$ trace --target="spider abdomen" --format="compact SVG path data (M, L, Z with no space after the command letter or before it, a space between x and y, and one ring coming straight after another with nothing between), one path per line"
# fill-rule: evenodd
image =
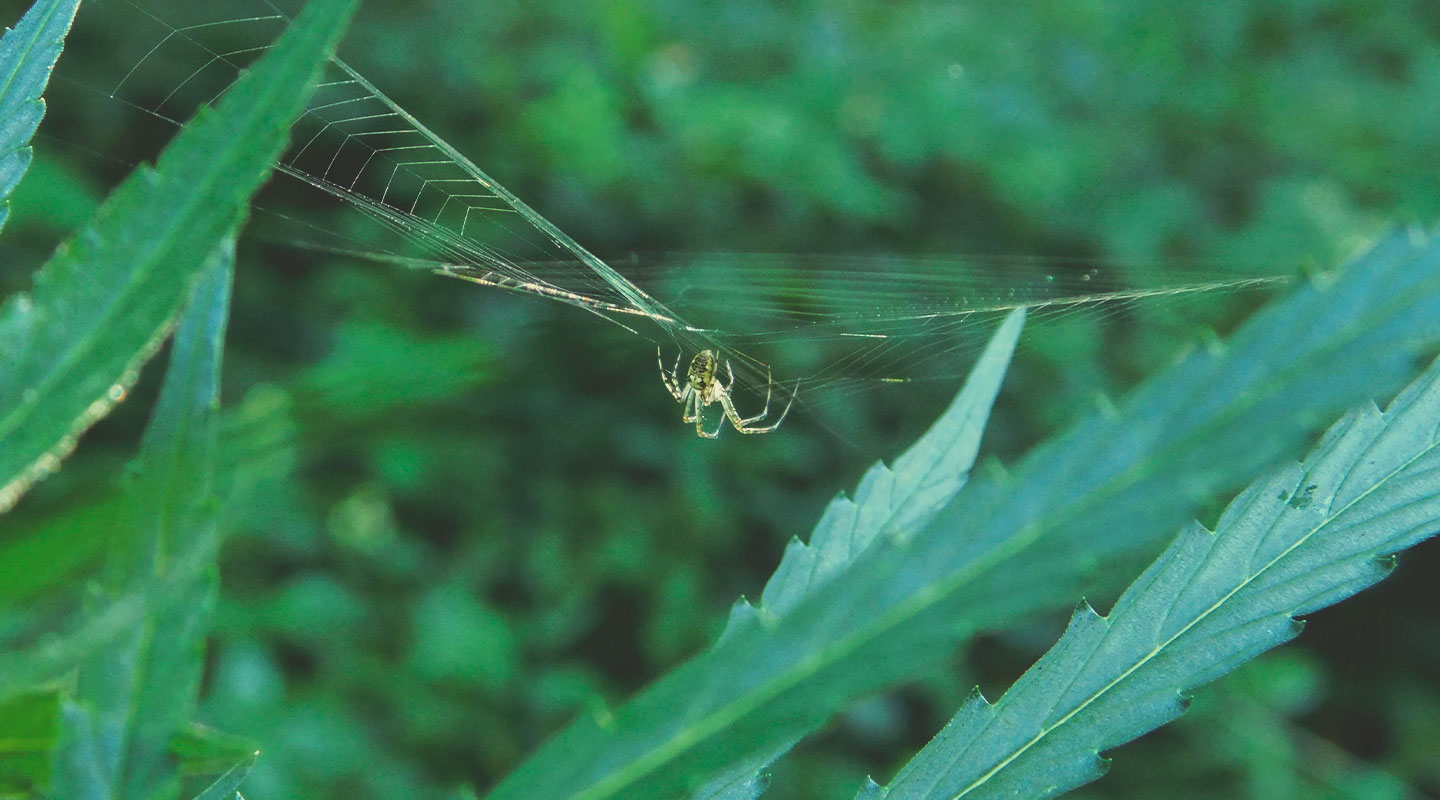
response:
M693 358L688 371L688 385L703 397L708 397L707 393L710 387L714 385L718 368L718 360L712 350L702 350Z

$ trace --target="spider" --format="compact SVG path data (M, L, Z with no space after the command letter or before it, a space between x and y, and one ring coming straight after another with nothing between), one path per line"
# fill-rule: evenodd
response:
M680 360L684 353L678 354L674 366L667 373L660 350L657 346L657 360L664 385L676 401L684 405L682 422L695 424L697 435L706 438L718 438L727 418L738 433L757 434L772 432L780 426L794 402L795 394L775 421L768 425L755 425L769 415L772 386L767 369L767 392L765 406L759 414L749 417L740 417L729 394L735 378L730 362L724 362L730 383L721 383L718 376L720 362L715 351L702 349L691 361L686 378L682 383L679 373ZM703 408L718 402L725 413L714 431L707 432L703 426Z

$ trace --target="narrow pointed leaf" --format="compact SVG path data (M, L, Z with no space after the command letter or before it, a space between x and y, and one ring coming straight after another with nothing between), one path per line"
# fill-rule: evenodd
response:
M1165 553L1132 584L1106 619L1082 604L1063 637L993 707L980 698L968 705L903 769L883 796L890 799L1050 797L1099 777L1105 769L1099 752L1140 736L1179 715L1186 708L1182 692L1216 678L1300 632L1295 617L1335 603L1385 577L1393 566L1392 554L1433 535L1440 527L1440 365L1438 361L1382 413L1370 403L1335 424L1303 464L1290 464L1255 482L1228 507L1213 534L1197 523L1185 528Z
M664 798L691 791L712 775L815 728L847 703L923 668L975 633L1064 603L1117 577L1105 569L1119 558L1139 556L1185 520L1200 502L1235 486L1295 447L1307 431L1363 398L1393 388L1409 374L1418 353L1440 341L1440 246L1397 232L1336 276L1312 282L1260 312L1224 344L1196 351L1159 373L1114 409L1098 413L1026 456L1009 474L981 474L927 525L908 535L883 537L841 574L773 625L747 626L603 719L584 718L556 737L495 790L491 798Z
M43 93L81 0L37 0L12 31L8 30L0 40L0 231L4 228L9 212L9 197L29 167L32 154L29 144L45 113Z
M765 588L760 609L762 616L781 617L843 571L882 533L905 537L924 525L952 500L965 484L979 450L981 436L1024 323L1023 309L1011 313L993 336L957 397L931 428L890 467L878 461L863 476L852 499L840 495L829 504L806 545L794 540Z
M165 605L81 666L76 695L66 709L61 744L79 753L61 753L55 781L63 796L100 796L136 799L173 795L179 777L169 744L190 719L198 692L205 633L216 590L214 567L190 577ZM220 535L212 484L218 436L219 373L234 257L234 241L230 238L216 252L176 333L165 382L126 488L126 507L122 520L130 535L115 538L97 606L122 596L128 587L162 577L177 552L198 553L214 562Z
M230 90L214 110L204 109L170 143L154 168L141 166L110 196L81 234L62 246L36 276L33 293L12 296L0 309L0 512L9 507L36 480L55 470L82 431L119 402L138 368L164 339L206 260L222 237L241 223L248 203L284 146L287 129L301 111L319 66L332 49L356 0L316 0L308 5L288 34Z
M852 500L842 495L835 498L824 511L807 544L793 539L764 590L758 610L741 601L732 614L721 641L747 625L782 617L844 570L881 534L904 536L926 523L951 501L965 484L979 451L981 437L1026 318L1023 308L1010 313L988 343L957 396L938 421L889 467L878 461L863 476ZM770 784L764 769L797 742L799 737L781 742L738 763L707 782L693 794L693 800L755 800Z

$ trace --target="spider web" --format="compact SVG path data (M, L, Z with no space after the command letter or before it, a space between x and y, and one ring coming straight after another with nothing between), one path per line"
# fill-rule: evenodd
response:
M326 68L276 170L293 184L263 196L258 221L282 231L274 236L315 251L405 266L574 306L685 357L709 348L732 365L740 386L762 396L848 391L865 385L958 375L966 366L963 350L977 348L1002 313L1022 306L1052 321L1077 314L1122 316L1133 303L1268 286L1286 279L1280 276L1242 277L1201 264L1154 267L1040 258L908 258L758 254L661 254L608 265L515 196L339 58ZM154 127L154 135L100 136L86 147L129 165L154 156L124 143L165 141L182 120L215 101L284 28L291 10L269 0L96 0L81 11L80 29L95 16L111 63L71 75L63 58L56 82L113 101L114 132L135 125ZM365 224L340 223L311 209L325 198ZM60 102L50 116L63 126Z

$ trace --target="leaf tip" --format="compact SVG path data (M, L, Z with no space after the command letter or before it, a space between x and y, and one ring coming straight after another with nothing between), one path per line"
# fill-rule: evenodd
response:
M986 698L980 686L976 685L972 690L962 705L962 709L979 708L991 709L995 706Z
M761 623L761 612L749 602L747 596L741 595L732 605L726 625L716 645L722 643L739 631Z
M1089 602L1087 598L1082 598L1073 609L1072 616L1072 624L1079 617L1094 618L1092 619L1103 620L1106 618L1097 612Z
M888 794L888 790L873 780L872 776L867 776L864 783L855 795L855 800L882 800Z

